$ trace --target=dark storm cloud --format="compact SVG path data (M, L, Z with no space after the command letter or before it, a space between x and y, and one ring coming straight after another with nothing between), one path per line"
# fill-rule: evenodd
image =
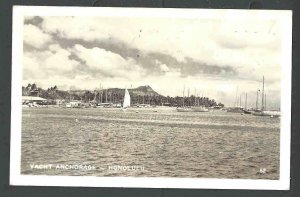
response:
M24 23L25 24L29 24L37 26L41 26L39 25L43 22L43 18L38 16L36 16L32 18L25 18Z
M210 65L205 63L199 62L196 61L191 58L185 58L186 62L182 65L181 70L181 72L182 76L186 76L202 74L209 75L218 75L229 76L233 76L237 74L236 70L232 67L228 66Z
M74 61L78 62L78 66L77 64L71 71L66 71L62 73L62 74L68 78L74 78L79 75L85 75L86 77L86 79L93 79L97 78L100 79L106 77L112 78L114 77L113 73L109 72L106 72L102 70L89 67L86 62L78 57L75 53L71 52L71 55L68 56L69 59Z
M122 42L113 38L112 37L106 40L89 42L78 39L63 39L58 37L54 35L55 39L60 43L61 47L66 48L72 48L75 44L79 44L86 48L92 48L96 47L101 48L119 55L125 59L129 59L130 58L135 60L137 64L141 66L145 71L145 75L158 75L156 76L164 75L166 71L162 70L159 65L165 65L172 70L180 70L182 78L183 77L201 75L213 75L232 76L238 73L236 71L233 67L220 65L212 65L194 60L191 58L185 58L185 61L179 61L171 55L155 52L145 53ZM86 63L83 61L73 53L71 58L75 59L83 64ZM92 74L98 73L94 69ZM106 75L110 75L107 72ZM110 74L111 78L113 76Z

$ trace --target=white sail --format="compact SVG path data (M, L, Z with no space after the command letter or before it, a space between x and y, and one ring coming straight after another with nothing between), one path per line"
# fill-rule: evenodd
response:
M123 108L126 108L130 106L130 95L127 89L125 89L125 96L124 97Z

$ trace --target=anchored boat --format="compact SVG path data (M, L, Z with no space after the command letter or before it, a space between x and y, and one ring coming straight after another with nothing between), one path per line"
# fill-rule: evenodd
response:
M180 107L176 108L177 112L208 112L209 110L204 106L198 106L186 107L184 101L184 97L185 99L184 95L185 91L185 87L184 86L183 93L183 102L182 107ZM196 99L195 101L195 106L196 104Z
M130 107L130 95L126 87L125 92L123 104L122 110L125 111L126 111L127 108Z
M191 110L194 112L208 112L209 110L204 106L194 106L196 107L192 107Z

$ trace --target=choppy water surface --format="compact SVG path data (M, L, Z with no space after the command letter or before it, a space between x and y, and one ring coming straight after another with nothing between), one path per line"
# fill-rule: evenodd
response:
M53 108L24 108L22 126L22 147L21 170L23 174L108 176L172 177L230 178L271 179L279 179L279 165L280 119L267 117L258 117L250 115L233 114L220 111L216 111L204 113L178 112L173 108L159 109L155 112L151 109L140 109L138 114L134 108L123 112L118 109L75 109ZM80 169L72 169L54 168L58 165L88 165L96 167L92 170ZM32 165L48 165L52 164L51 168L34 169ZM139 166L136 170L133 166Z

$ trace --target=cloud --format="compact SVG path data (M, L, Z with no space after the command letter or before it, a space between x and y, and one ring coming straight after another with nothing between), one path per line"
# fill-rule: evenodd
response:
M210 34L210 24L202 20L189 19L180 19L172 20L164 18L157 19L145 18L113 18L109 17L105 18L91 17L44 17L43 20L42 27L47 33L55 34L61 38L75 39L79 39L87 41L100 41L108 39L112 40L115 39L120 41L133 48L137 48L142 51L151 52L157 52L172 55L178 60L183 60L186 56L193 55L198 51L201 46L208 43L203 43L203 38Z
M109 36L109 31L107 31L107 27L110 25L106 22L102 22L101 26L97 26L97 19L93 17L58 17L52 16L54 17L43 17L43 21L41 25L42 28L47 32L53 34L55 34L60 37L64 38L77 39L81 39L89 41L100 40L103 38L108 38Z
M165 64L160 64L159 66L162 72L168 72L170 70L168 66Z
M42 23L43 20L44 19L38 16L25 16L24 19L24 24L30 24L36 26L40 26L41 22Z
M111 71L119 69L126 66L127 63L128 62L119 55L106 50L101 48L96 47L89 49L77 44L76 44L73 51L78 57L86 62L86 64L92 68L101 70L106 71Z
M147 75L164 76L166 72L177 71L183 72L181 76L185 77L188 75L219 75L223 77L229 76L232 77L237 74L235 69L228 65L211 65L201 61L197 61L191 58L186 58L181 61L170 55L157 52L151 52L141 51L126 44L120 41L108 39L109 40L96 41L92 42L72 39L60 39L60 43L64 43L65 47L71 47L81 49L73 51L72 56L85 63L88 57L93 68L100 70L100 62L108 60L111 61L102 63L102 66L109 66L109 68L103 69L108 71L115 70L114 65L127 65L123 63L126 61L131 60L133 65L135 65L135 69L140 69L141 75ZM124 62L112 63L113 60L120 61ZM118 67L118 71L123 69L126 67ZM74 43L81 43L74 46ZM84 48L87 50L80 50ZM78 56L74 55L78 53Z
M36 58L32 56L27 53L24 53L23 62L23 79L26 80L30 80L37 79L45 77L45 73L40 69L40 63Z
M26 79L50 79L54 76L62 76L66 77L71 72L76 72L77 67L79 66L79 62L75 60L70 59L69 57L71 53L67 50L61 48L59 45L55 44L49 46L49 50L39 51L35 51L25 52L23 55L23 65L24 69L23 78Z
M24 19L25 22L33 20L35 17L36 16L25 16Z
M184 63L181 68L181 72L182 76L186 76L205 75L215 76L222 77L220 76L227 77L225 76L233 77L236 73L236 72L233 67L227 66L213 65L209 65L205 63L201 62L197 62L190 58L186 58L185 62Z
M101 48L96 47L92 48L86 48L81 45L77 44L72 49L73 54L83 61L88 68L102 73L103 76L108 77L116 77L133 78L137 77L138 78L143 71L141 67L138 65L134 59L130 58L125 59L118 54L106 50Z
M255 23L253 19L248 19L243 18L239 19L225 19L218 22L213 25L215 30L212 35L213 37L219 45L226 48L237 49L239 50L245 48L265 48L272 51L280 49L280 37L281 35L278 22L274 20L256 20Z
M48 43L52 41L52 36L44 32L36 26L30 24L26 24L24 25L23 34L24 42L29 45L37 49L41 49L42 48Z
M279 22L272 20L258 20L254 17L248 18L244 17L232 19L227 17L217 20L195 19L179 19L153 18L114 18L108 17L104 18L92 17L44 17L41 26L47 32L57 36L62 40L69 39L79 43L87 48L98 47L118 54L124 58L132 58L150 74L162 75L161 69L154 66L157 59L170 68L174 66L182 66L186 59L193 59L193 62L198 62L197 68L203 68L198 71L203 72L212 72L222 74L233 70L243 78L246 73L257 73L261 74L258 64L273 65L267 67L274 71L279 69L278 65L280 61L274 63L273 59L268 59L260 55L257 51L264 53L267 57L280 54L280 36ZM255 81L258 76L252 74L251 78ZM185 70L189 70L191 66L187 65ZM204 68L212 65L211 69ZM225 68L216 69L216 66ZM149 59L152 55L153 60Z
M60 48L60 46L56 44L57 45L50 45L49 48L51 52L48 57L47 56L42 64L42 68L45 68L54 72L64 72L62 73L69 72L75 70L79 64L80 63L75 60L70 59L69 57L71 54L71 52L65 49Z

